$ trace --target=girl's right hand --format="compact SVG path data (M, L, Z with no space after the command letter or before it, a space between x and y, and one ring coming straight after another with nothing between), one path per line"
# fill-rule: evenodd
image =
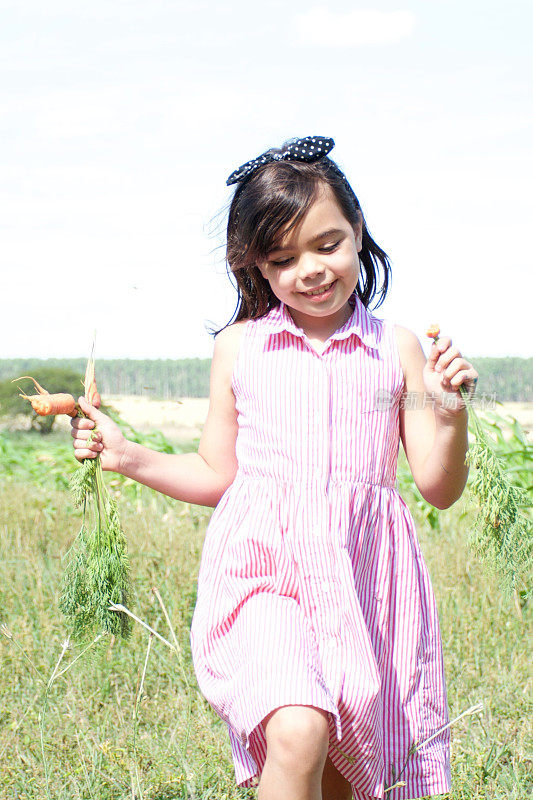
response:
M76 417L71 420L73 443L76 459L82 461L86 458L95 458L99 453L101 465L103 470L119 472L128 442L117 425L109 417L87 402L84 397L79 397L78 404L87 417ZM88 439L95 426L97 430L89 443Z

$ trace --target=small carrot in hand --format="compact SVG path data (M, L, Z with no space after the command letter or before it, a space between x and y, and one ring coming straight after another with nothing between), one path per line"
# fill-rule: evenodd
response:
M92 353L88 360L86 368L85 377L83 383L85 391L85 399L92 405L97 408L101 405L101 400L100 395L97 389L95 378L95 368Z
M43 416L62 414L66 414L72 417L76 417L78 413L76 403L73 396L66 393L27 396L21 392L21 396L29 400L34 410L38 415Z
M20 391L20 396L30 401L32 407L37 414L41 416L55 415L63 413L73 417L77 416L78 410L76 403L72 395L65 393L59 393L51 394L46 390L31 376L22 376L21 378L15 379L12 382L24 379L32 380L39 394L30 396Z
M436 341L440 333L440 328L437 324L433 324L428 327L428 328L426 332L426 335L431 338L432 338Z

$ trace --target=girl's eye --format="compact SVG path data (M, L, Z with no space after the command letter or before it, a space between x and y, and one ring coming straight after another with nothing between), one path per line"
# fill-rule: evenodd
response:
M292 258L282 260L278 261L271 261L271 263L275 266L281 267L286 266L292 261Z
M322 252L326 252L327 253L332 252L337 249L341 242L339 241L332 245L326 246L324 246L318 249Z
M328 253L334 252L340 245L342 240L336 241L336 243L318 248L319 252ZM294 258L290 257L282 260L271 261L270 263L275 266L279 267L283 267L289 265Z

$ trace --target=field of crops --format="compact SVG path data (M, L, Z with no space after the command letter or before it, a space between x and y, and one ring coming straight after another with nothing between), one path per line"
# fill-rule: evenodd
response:
M65 554L80 526L80 511L73 506L68 490L68 477L76 465L69 436L62 431L48 435L0 430L0 659L0 799L16 799L158 800L256 797L256 790L236 790L226 729L198 691L190 658L189 629L196 598L196 581L203 538L212 509L172 501L117 476L105 475L108 484L118 497L122 523L127 535L134 587L129 610L167 641L154 637L137 621L128 643L104 637L94 649L81 655L81 648L70 641L65 649L66 627L57 603ZM468 488L453 508L439 512L426 504L413 486L402 451L399 464L399 487L412 511L432 578L440 612L451 717L480 702L483 711L464 718L453 727L452 771L454 787L449 800L499 799L525 800L533 790L531 751L531 677L529 648L530 606L523 592L505 599L494 576L487 575L465 542L472 511ZM514 475L524 486L531 477L530 451L524 446L523 455L513 459ZM147 443L159 449L178 449L156 433ZM519 427L510 432L511 444L519 449ZM185 442L181 451L194 450L198 441Z

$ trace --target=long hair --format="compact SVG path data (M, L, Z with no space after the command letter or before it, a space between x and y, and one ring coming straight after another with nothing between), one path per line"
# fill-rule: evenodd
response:
M329 157L325 156L317 161L310 163L281 160L265 164L237 185L229 210L227 229L226 260L237 284L238 299L235 318L223 326L245 319L256 319L280 304L257 266L279 240L281 232L286 233L299 224L315 199L321 186L329 185L345 217L354 226L362 222L362 248L359 254L361 272L355 291L366 308L377 293L381 297L376 307L385 299L391 277L389 259L386 253L378 246L369 233L359 201L342 171ZM382 284L379 290L377 284L380 266L383 272ZM216 335L222 329L210 332Z

